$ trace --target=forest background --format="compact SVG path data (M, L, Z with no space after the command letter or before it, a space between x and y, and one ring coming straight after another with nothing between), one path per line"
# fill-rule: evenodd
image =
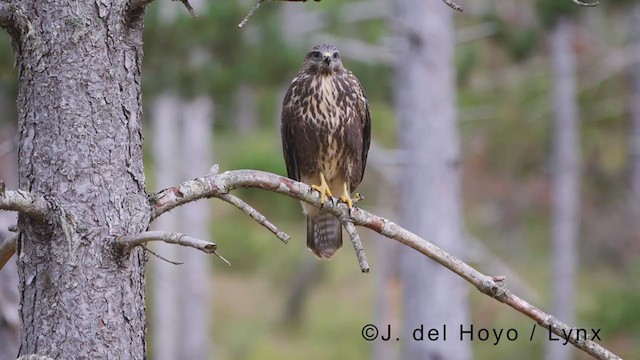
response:
M633 189L640 189L640 157L632 135L640 133L640 70L640 14L640 6L630 1L609 1L593 8L578 7L570 1L560 6L549 5L558 1L496 0L464 3L464 13L455 13L457 109L460 134L465 253L457 254L487 274L507 276L509 286L526 299L562 319L551 310L553 281L562 274L553 268L554 249L550 241L553 220L552 155L554 134L552 90L554 78L548 39L558 13L572 18L573 33L569 50L575 54L576 100L579 110L579 210L574 312L577 326L601 329L602 343L624 358L640 357L640 246L637 217L640 198ZM142 83L145 112L145 159L149 189L177 183L156 177L159 148L171 147L149 131L165 113L186 114L199 98L210 122L209 159L223 170L250 168L286 175L280 144L279 113L284 91L297 71L309 46L326 41L339 46L345 65L360 78L369 98L373 122L373 142L366 177L358 191L367 197L359 206L398 220L399 190L403 184L399 169L403 164L397 133L398 123L394 108L393 64L395 60L391 3L387 0L361 1L354 0L264 4L242 30L236 26L254 2L221 0L212 2L193 2L198 17L192 20L184 9L171 2L158 2L147 9ZM401 344L388 344L385 351L362 339L361 328L368 323L400 325L402 284L398 246L379 246L385 240L363 231L373 273L361 275L349 245L330 262L319 262L304 247L304 220L298 201L254 190L242 190L237 193L293 237L284 247L269 233L228 205L211 201L208 232L234 266L230 267L212 257L208 282L212 325L210 352L215 359L299 359L302 353L318 359L351 359L376 358L383 351L397 356ZM0 32L0 145L2 178L15 185L16 91L14 60L8 35ZM530 320L477 292L469 292L471 323L481 328L517 329L523 339L533 326ZM531 341L472 342L474 359L542 359L547 339L542 334ZM150 357L160 358L153 324L150 320ZM149 309L159 305L158 292L150 288ZM190 177L205 175L208 167L191 172ZM161 248L157 252L179 261L181 253L165 254ZM180 151L167 152L181 162ZM190 232L178 223L175 231Z

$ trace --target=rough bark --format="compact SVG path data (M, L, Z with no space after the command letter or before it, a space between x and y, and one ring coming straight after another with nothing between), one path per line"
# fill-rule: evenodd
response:
M438 245L454 253L463 254L463 238L461 230L460 149L456 119L456 102L454 72L454 30L451 10L439 2L419 0L395 0L395 27L399 36L396 49L397 61L395 68L396 110L400 121L399 134L399 143L407 157L407 164L402 171L402 178L400 214L403 224L422 237L437 239ZM408 249L403 249L401 273L403 285L403 323L402 334L411 334L421 323L426 328L440 328L446 323L450 328L469 323L468 294L465 284L443 268ZM471 359L471 342L454 342L441 340L432 342L402 341L404 359Z
M552 305L553 313L564 322L574 323L575 278L577 258L577 244L579 221L579 174L579 131L575 67L576 69L573 41L573 22L567 18L560 18L551 32L549 41L551 56L551 63L555 81L553 86L552 99L554 110L553 123L552 186L553 206L551 235L553 263L552 272L553 276ZM546 359L558 360L571 359L571 348L550 341L546 343L547 348Z
M145 355L145 258L141 248L124 255L114 252L112 242L116 236L141 232L149 225L150 211L146 195L142 159L140 68L142 57L142 24L139 19L127 24L123 19L125 2L113 0L93 2L46 2L26 0L12 6L21 9L21 31L10 30L16 52L19 83L18 103L19 113L19 187L52 202L55 206L45 221L20 215L19 225L22 235L18 242L19 289L21 293L20 316L22 327L20 355L39 354L58 359L101 359L114 358L143 359Z

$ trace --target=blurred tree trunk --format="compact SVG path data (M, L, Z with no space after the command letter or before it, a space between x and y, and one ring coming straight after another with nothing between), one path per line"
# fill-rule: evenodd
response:
M177 266L155 258L151 260L152 270L152 297L151 305L153 319L152 336L153 358L157 360L172 359L196 360L209 358L211 354L211 282L209 257L190 248L180 248L162 243L155 246L157 252L171 260L178 260L185 263ZM164 94L156 99L153 109L154 134L153 139L157 189L172 186L185 179L197 177L207 173L212 164L212 128L213 104L207 97L201 97L189 102L182 101L174 95ZM185 207L178 208L156 220L154 227L167 231L182 232L203 239L210 239L209 223L212 218L208 202L197 202Z
M7 262L0 272L0 360L17 358L20 342L20 324L18 314L19 297L18 288L18 271L15 256ZM6 229L10 225L15 225L17 219L14 213L2 212L0 215L0 244L13 234Z
M20 343L20 326L18 308L19 303L18 280L18 271L15 255L0 271L0 359L16 359ZM16 136L16 129L12 126L5 126L1 132L0 141L2 149L0 155L0 177L5 183L8 188L16 188L18 183L17 174L17 155L13 141ZM17 217L15 213L2 211L0 215L0 243L13 234L8 231L8 226L17 224ZM5 93L0 90L0 106L4 103Z
M630 162L630 185L629 208L633 225L639 228L637 224L637 219L640 218L640 59L640 4L634 4L631 8L629 23L630 41L633 48L632 56L636 59L631 65L629 70L631 93L629 107L630 105L630 136L629 140Z
M255 90L251 85L244 83L240 83L236 89L235 94L235 112L234 110L235 117L234 122L235 128L239 133L244 134L255 132L258 127L258 114L256 94Z
M549 36L552 72L555 80L551 100L554 107L553 133L552 176L553 217L551 238L553 262L551 275L553 283L552 302L552 313L565 323L574 323L574 295L579 219L580 168L578 111L576 85L576 64L573 40L574 36L574 22L568 18L560 17ZM548 341L546 358L550 360L563 360L571 358L572 347L563 346L557 342Z
M17 245L20 300L21 341L20 355L38 354L57 359L142 359L146 357L145 272L146 256L139 247L124 255L114 253L113 241L117 236L140 233L148 228L150 216L142 160L141 103L142 21L134 18L130 24L123 18L125 2L108 0L95 2L24 1L11 3L10 8L21 8L20 21L29 20L23 31L12 31L18 77L18 125L20 136L18 164L19 188L48 199L56 204L45 221L21 214L17 223L22 234Z
M212 341L210 327L212 316L212 299L211 264L209 255L185 247L181 249L184 265L180 265L179 294L179 303L181 307L179 344L178 359L189 360L202 360L211 358L212 348ZM202 96L192 101L183 103L182 129L181 162L182 167L180 172L183 179L195 178L207 173L213 164L212 133L213 104L209 98ZM180 227L183 232L188 232L192 236L202 239L212 240L209 226L212 216L210 209L211 202L200 201L179 209Z
M178 299L180 288L179 270L177 266L153 257L150 262L152 274L150 283L152 296L150 303L152 321L151 334L152 356L154 360L171 360L178 359L178 342L180 338ZM153 151L155 162L155 188L160 189L175 185L181 181L179 168L180 156L179 147L180 103L174 94L163 94L156 98L152 106L153 137ZM152 227L159 230L179 232L177 211L173 211L157 219ZM178 247L162 243L156 243L153 247L156 252L171 260L178 261Z
M378 234L373 234L373 243L375 251L377 272L375 270L374 323L380 326L398 323L394 317L393 309L398 307L394 302L394 283L397 279L393 271L398 259L397 243L392 242ZM398 204L395 198L397 191L394 185L380 179L376 198L377 200L376 214L389 218L396 218L393 215L393 207ZM396 343L389 341L372 341L372 360L385 360L398 358L397 348ZM384 170L389 170L392 168L387 166Z
M412 0L395 0L392 24L398 35L395 84L396 110L400 121L399 144L407 158L406 165L400 175L400 215L402 224L417 234L434 242L453 254L464 254L461 213L460 164L460 147L457 128L454 62L454 34L452 10L438 1ZM461 326L470 326L466 283L441 266L410 249L402 250L403 312L402 344L404 359L471 359L471 341L451 341L450 336ZM431 328L442 329L446 323L449 341L412 341L411 334L423 323L426 332Z

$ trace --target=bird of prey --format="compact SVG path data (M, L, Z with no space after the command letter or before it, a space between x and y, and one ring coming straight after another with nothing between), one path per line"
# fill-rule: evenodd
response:
M281 130L283 149L288 177L307 184L320 193L322 203L335 194L340 194L339 200L351 208L353 200L350 195L360 183L363 177L370 143L371 123L368 101L359 80L343 66L338 49L334 45L321 44L313 47L307 53L300 71L291 83L284 98L281 119ZM330 259L342 245L342 229L340 221L334 216L306 203L302 202L303 211L307 218L307 246L318 258Z

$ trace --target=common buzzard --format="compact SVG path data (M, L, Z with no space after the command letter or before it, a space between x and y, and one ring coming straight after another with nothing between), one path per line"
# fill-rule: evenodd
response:
M292 81L283 102L281 131L284 155L288 177L306 183L319 192L323 203L326 197L341 193L339 200L352 207L351 193L360 183L363 177L370 143L371 123L368 101L359 80L343 66L338 49L333 45L320 44L310 49L297 76ZM317 257L328 259L342 246L342 230L340 221L334 216L303 202L302 206L307 218L307 245Z

